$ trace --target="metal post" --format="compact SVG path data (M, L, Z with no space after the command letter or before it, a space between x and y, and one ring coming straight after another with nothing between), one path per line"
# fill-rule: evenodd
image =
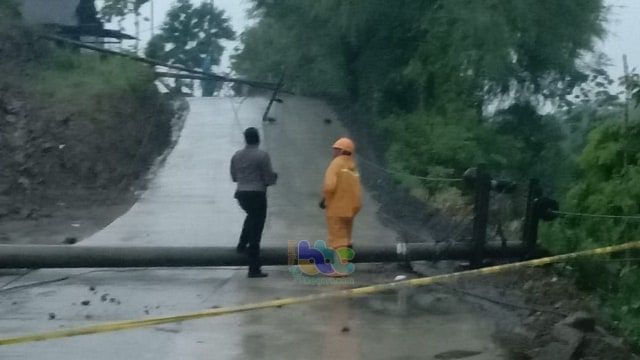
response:
M537 243L538 227L539 219L535 211L535 206L536 202L542 195L542 190L539 183L539 179L530 179L528 192L526 206L525 221L523 229L523 243L528 250L531 251L535 250Z
M489 208L491 184L491 178L483 165L478 165L475 181L475 194L473 236L472 252L470 262L471 268L478 268L482 266L484 258L485 247Z

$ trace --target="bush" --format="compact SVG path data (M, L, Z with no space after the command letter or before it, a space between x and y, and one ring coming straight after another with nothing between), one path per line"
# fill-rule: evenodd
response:
M588 142L579 159L581 177L572 187L563 203L564 210L586 214L635 215L640 213L640 146L634 141L640 134L640 124L625 125L614 120L595 128L589 135ZM606 311L628 335L640 343L640 300L640 268L636 259L640 258L640 251L625 251L627 252L570 262L570 266L574 271L578 285L584 289L597 292L601 298ZM640 229L640 220L628 218L609 218L569 217L543 227L541 237L545 246L557 254L614 245L638 240Z

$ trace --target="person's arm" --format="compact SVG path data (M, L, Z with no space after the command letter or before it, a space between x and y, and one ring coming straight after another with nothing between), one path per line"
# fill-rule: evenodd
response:
M354 216L358 214L360 211L362 206L362 202L361 197L362 197L361 192L361 190L362 192L360 179L358 174L355 179L353 192L354 194Z
M338 161L332 161L326 171L324 179L322 192L324 201L327 202L331 200L336 190L339 167Z
M271 162L270 157L268 153L265 153L265 156L262 162L262 171L263 181L266 187L267 186L275 185L277 181L278 176L276 172L273 171Z
M237 178L236 163L235 165L236 160L236 156L234 155L231 160L230 168L230 172L231 178L233 182L237 182Z

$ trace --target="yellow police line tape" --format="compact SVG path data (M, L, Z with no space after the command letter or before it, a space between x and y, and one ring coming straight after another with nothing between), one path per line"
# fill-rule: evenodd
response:
M93 334L103 333L158 325L162 324L179 322L254 310L277 307L331 298L371 294L407 286L424 286L448 282L462 278L478 275L493 274L521 268L541 266L580 257L607 254L633 249L640 249L640 241L624 244L531 260L522 262L507 264L460 272L375 285L311 295L262 302L238 306L219 308L173 316L165 316L134 320L111 322L73 329L61 330L9 338L0 338L0 346Z

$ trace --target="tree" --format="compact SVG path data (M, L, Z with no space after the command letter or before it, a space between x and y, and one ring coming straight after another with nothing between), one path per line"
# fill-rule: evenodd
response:
M636 104L635 103L636 107L640 106L640 74L636 73L632 73L634 74L629 75L629 84L627 84L630 93L632 98L634 99Z
M104 21L108 22L117 17L121 22L127 15L132 14L135 16L135 34L137 39L139 38L140 30L140 8L150 0L104 0L104 4L100 11L100 15ZM136 53L137 52L139 43L136 39L135 48Z
M174 6L170 9L159 33L151 39L145 51L147 57L163 61L167 63L180 65L191 68L210 71L212 66L219 65L224 48L219 40L231 40L235 39L235 33L231 28L223 10L219 10L209 3L203 3L196 7L188 0L178 0Z
M260 19L257 25L243 34L244 49L233 58L234 69L244 76L273 80L285 69L287 86L302 93L349 101L361 111L361 117L387 140L389 157L401 168L426 175L423 170L436 167L457 173L472 161L483 161L520 178L528 176L533 168L527 163L541 155L558 160L559 146L543 141L525 141L530 133L559 140L561 131L550 119L539 117L540 104L554 103L570 105L568 98L582 83L607 81L602 76L595 80L581 65L582 55L590 51L596 39L603 34L603 0L422 0L395 0L392 5L386 0L254 0L253 14ZM487 109L499 103L505 111L498 114ZM418 145L432 140L432 145Z
M104 0L103 5L100 11L100 14L103 20L108 22L115 18L121 18L126 16L132 13L137 13L142 6L150 0Z
M385 0L356 1L352 0L296 0L264 1L254 0L254 15L261 17L257 27L246 34L244 50L235 58L236 70L245 72L250 68L265 70L268 63L274 66L290 65L289 72L298 63L311 71L288 80L296 85L313 84L317 72L338 73L339 84L329 83L330 88L345 88L352 100L373 109L379 105L376 99L383 92L391 95L395 92L417 94L420 102L409 105L428 110L448 102L454 97L481 111L486 104L505 94L521 101L539 96L558 98L569 93L585 78L577 66L582 54L591 50L596 39L603 34L604 7L601 0L488 1L456 0L447 1L427 0L423 1L397 0L392 6ZM273 41L281 51L274 52L266 44ZM271 68L271 76L276 76L282 70ZM318 93L325 89L314 89Z
M411 57L420 37L420 29L415 29L429 1L401 1L396 5L390 7L388 1L380 0L357 1L319 0L283 0L275 2L254 1L254 15L260 17L259 25L243 34L244 49L234 57L234 69L245 76L267 80L276 80L285 69L288 85L308 94L347 98L354 102L364 102L371 103L377 91L385 86L389 78L399 79Z

